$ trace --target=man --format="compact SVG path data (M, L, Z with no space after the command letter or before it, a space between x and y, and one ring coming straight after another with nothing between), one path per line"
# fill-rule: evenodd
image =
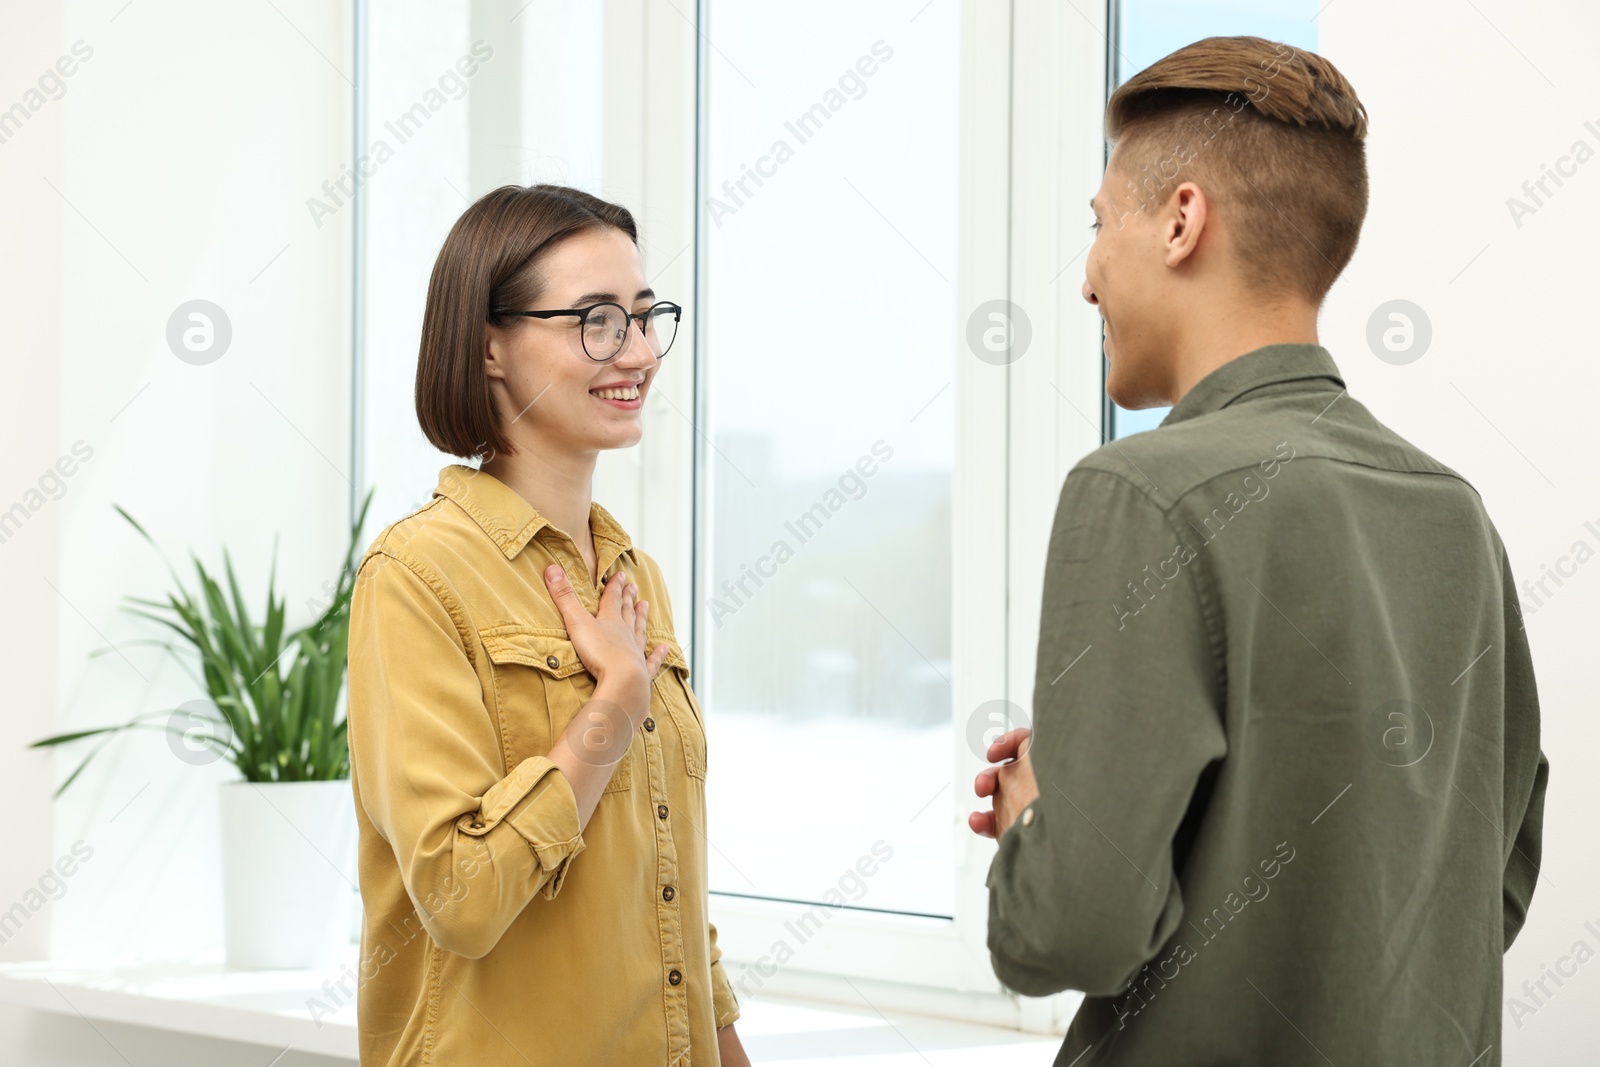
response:
M975 788L994 808L971 816L973 830L1000 838L990 875L989 945L998 977L1024 995L1086 991L1057 1065L1497 1064L1503 953L1522 925L1538 873L1545 778L1534 676L1505 549L1472 486L1382 424L1350 394L1315 329L1319 304L1354 252L1366 208L1365 111L1348 83L1326 59L1256 38L1206 39L1169 55L1119 88L1108 103L1107 136L1115 146L1093 207L1099 228L1082 293L1103 315L1110 396L1129 409L1175 404L1158 429L1095 450L1072 469L1062 491L1047 558L1031 735L1016 729L997 740Z

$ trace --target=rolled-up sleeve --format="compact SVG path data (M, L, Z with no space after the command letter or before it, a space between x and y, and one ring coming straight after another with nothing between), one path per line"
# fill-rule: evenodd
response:
M352 767L367 817L393 849L405 887L429 936L443 949L472 959L486 955L536 894L550 899L559 891L572 859L584 849L575 797L566 777L543 755L524 759L505 775L499 740L471 660L465 620L443 582L422 565L376 550L364 561L354 586L349 641L349 740Z
M990 869L988 942L996 975L1012 990L1036 996L1074 988L1097 996L1118 993L1171 935L1183 915L1183 898L1172 860L1173 842L1203 770L1226 753L1217 662L1191 560L1185 564L1179 538L1160 509L1136 487L1108 472L1079 468L1068 476L1058 505L1046 563L1033 711L1032 763L1040 794L1026 819L1007 828Z

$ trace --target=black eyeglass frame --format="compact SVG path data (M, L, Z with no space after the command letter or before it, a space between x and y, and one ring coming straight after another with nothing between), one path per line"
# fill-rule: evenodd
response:
M544 319L573 315L580 316L580 342L587 358L596 363L608 363L620 356L627 343L626 338L616 352L606 358L598 358L589 353L583 337L589 315L598 309L606 307L614 307L621 311L627 321L637 322L641 338L645 338L646 319L660 308L671 308L674 321L674 338L661 352L655 354L657 359L662 359L670 348L681 325L682 306L671 301L659 301L641 313L631 313L623 306L611 301L605 301L579 309L563 309L532 311L515 311L503 312L508 315Z

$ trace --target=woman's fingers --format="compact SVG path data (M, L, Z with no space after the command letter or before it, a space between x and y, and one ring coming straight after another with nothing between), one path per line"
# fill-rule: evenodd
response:
M634 633L636 641L642 652L646 646L647 624L649 609L649 602L641 600L635 605L634 620Z
M603 618L608 611L614 613L619 612L623 592L627 582L624 574L619 571L606 580L602 586L596 616Z
M551 564L544 572L545 582L562 617L569 634L574 633L589 621L590 617L568 581L565 572L559 564Z
M656 677L664 662L670 647L664 642L658 644L650 652L646 660L648 678L652 680Z

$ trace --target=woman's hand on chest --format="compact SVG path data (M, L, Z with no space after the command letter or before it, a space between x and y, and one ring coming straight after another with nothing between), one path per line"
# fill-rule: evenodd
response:
M551 564L544 573L546 584L570 637L575 652L596 683L596 694L605 689L610 700L625 710L634 727L648 714L650 686L670 650L663 643L647 651L648 602L638 600L638 587L619 571L602 589L597 612L591 616L559 565Z

